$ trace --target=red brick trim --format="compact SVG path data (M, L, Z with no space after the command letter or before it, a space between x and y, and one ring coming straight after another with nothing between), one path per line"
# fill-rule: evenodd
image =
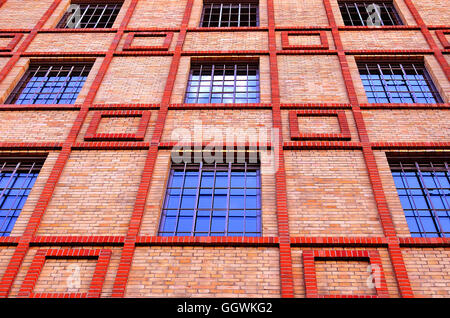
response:
M146 32L140 33L132 32L128 34L123 47L123 51L160 51L160 50L164 51L168 51L173 38L173 32ZM135 37L163 37L165 38L164 42L162 46L133 46L132 43Z
M20 237L0 237L0 246L16 246L19 242Z
M390 149L403 149L412 150L435 149L450 149L450 142L376 142L371 144L372 148L377 149L389 150Z
M155 246L237 246L260 247L260 246L271 247L278 246L278 237L175 237L145 236L139 236L136 241L136 245Z
M428 238L408 237L406 238L399 238L399 241L400 247L450 247L450 238Z
M300 110L296 111L289 111L289 119L290 135L292 140L350 140L351 138L350 128L349 128L345 112L341 110ZM299 127L298 118L299 116L306 117L316 116L323 117L337 117L338 119L340 129L340 133L304 133L300 132Z
M110 259L111 255L111 250L99 249L95 250L79 249L42 249L37 251L32 263L23 282L20 290L18 294L19 297L42 298L96 298L100 297ZM89 292L85 293L32 293L47 258L65 259L69 258L82 259L88 259L93 258L97 259L97 262L93 277L90 285Z
M328 50L329 46L326 31L281 31L282 46L283 50ZM298 36L296 35L313 36L320 36L321 45L289 45L289 36Z
M13 111L33 111L52 110L50 111L59 110L79 110L81 109L81 105L71 104L54 104L50 105L40 104L35 104L37 105L32 104L28 105L24 104L18 105L20 104L0 104L0 110Z
M389 295L383 269L381 259L377 251L345 250L346 251L336 250L315 250L311 251L303 251L303 265L306 294L306 298L384 298L389 297ZM371 266L376 265L376 267L380 272L377 274L380 279L380 285L375 287L376 289L376 295L347 295L343 294L331 295L324 295L318 293L317 281L315 267L315 259L344 260L342 261L360 259L368 260ZM375 273L373 269L371 273Z
M329 246L350 247L378 247L387 246L388 243L386 238L382 237L291 237L291 245L296 247L309 246Z
M71 146L71 150L148 150L150 147L150 143L146 142L116 141L105 141L101 142L100 141L96 142L83 142L75 143Z
M24 142L22 143L18 143L0 142L0 149L1 151L10 150L14 151L17 150L30 150L34 151L39 150L59 150L63 147L63 143L54 143L50 142L44 143L39 143L35 142L29 143Z
M12 52L18 43L19 43L23 36L23 34L19 33L0 33L0 38L11 38L11 40L9 44L5 47L0 47L0 52Z
M337 141L292 141L288 142L283 142L283 150L304 150L311 149L332 150L360 150L363 148L363 144L359 142Z
M105 111L95 112L84 138L87 141L99 141L103 140L112 141L142 141L144 140L148 124L151 116L151 112L147 111L137 111L129 110L127 111ZM102 118L119 118L121 117L140 117L141 119L138 127L136 133L131 134L119 133L115 134L111 133L97 133L98 128L100 124Z
M445 35L450 34L450 30L438 30L437 29L436 34L439 40L444 48L445 49L450 49L450 43Z
M76 245L84 245L95 246L93 245L103 246L107 245L110 246L119 245L123 245L126 237L120 236L34 236L30 242L30 244L41 246L51 245L49 246L59 245L63 246L67 245L71 246Z

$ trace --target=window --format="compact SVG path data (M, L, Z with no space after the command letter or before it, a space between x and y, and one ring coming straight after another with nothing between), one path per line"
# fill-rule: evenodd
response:
M403 24L398 14L392 1L363 2L347 1L339 1L339 6L344 22L345 26L360 26L375 25L380 26L401 25Z
M44 161L43 158L0 158L0 236L9 236L20 213L35 182Z
M389 161L395 183L412 237L450 237L450 159L449 155L445 158L441 157L436 158L423 156L423 158L399 158L391 157Z
M373 63L359 62L358 66L360 74L366 93L369 103L442 103L442 100L427 71L423 63L417 62L412 62L401 63L397 62L389 63Z
M234 2L230 3L224 2L207 2L209 3L204 3L202 16L200 26L203 27L254 27L259 25L258 6L258 2L240 2L236 3Z
M164 236L261 236L260 175L259 165L227 163L229 164L189 164L173 165L170 173L160 226L159 235Z
M185 100L186 103L259 103L259 72L257 63L218 63L216 64L192 64Z
M122 4L120 1L115 3L101 3L97 4L89 3L84 4L82 3L75 3L70 6L68 11L64 15L56 27L61 28L83 29L86 28L111 28L121 8Z
M92 66L92 63L56 64L32 64L27 71L11 94L7 99L6 104L71 104L75 103L78 95L82 88Z

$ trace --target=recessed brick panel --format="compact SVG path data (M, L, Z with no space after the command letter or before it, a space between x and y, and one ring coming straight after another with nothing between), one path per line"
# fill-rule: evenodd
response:
M300 1L294 0L274 0L275 16L276 24L280 26L292 26L296 25L307 26L324 26L328 25L328 21L324 5L322 0L316 0L310 1L304 0Z
M410 30L379 30L374 31L342 31L340 34L344 49L349 50L424 50L429 48L424 37L420 31Z
M341 294L350 295L376 295L376 288L367 285L367 281L371 282L370 276L371 274L368 270L370 263L369 261L350 260L346 261L340 260L318 260L315 262L317 285L319 294L328 295L337 295Z
M234 31L232 32L188 32L186 38L183 48L184 51L221 51L244 50L268 50L268 39L267 32L238 32Z

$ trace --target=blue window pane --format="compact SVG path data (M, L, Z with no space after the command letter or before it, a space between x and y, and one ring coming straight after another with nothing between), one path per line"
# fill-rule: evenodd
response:
M225 226L226 218L224 217L213 217L212 220L211 228L211 232L216 232L222 233L220 232L225 232Z
M228 232L232 232L236 233L237 232L243 232L244 230L244 221L243 223L244 218L242 217L229 217Z
M227 196L225 195L215 195L214 198L214 206L213 204L214 209L225 209L227 206Z
M230 209L241 209L245 207L245 197L243 196L231 196L230 199Z

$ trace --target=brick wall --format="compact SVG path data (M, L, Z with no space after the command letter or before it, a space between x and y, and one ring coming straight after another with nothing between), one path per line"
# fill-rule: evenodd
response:
M450 297L450 250L447 248L412 248L408 249L403 249L402 252L413 290L417 297Z
M187 0L159 0L155 1L139 1L128 26L131 28L157 27L162 28L179 27L182 19L187 2ZM166 18L170 15L170 19Z
M95 99L95 103L160 103L163 95L165 80L168 75L171 57L115 57L112 62L100 87ZM127 76L133 72L133 77Z
M268 50L268 38L266 32L191 32L187 33L185 42L183 48L186 51L214 51L251 50Z
M341 133L339 126L337 117L333 116L328 117L324 116L298 116L298 125L300 133ZM296 111L294 108L289 110L282 110L281 114L282 118L282 124L283 141L290 141L291 139L289 117L289 113L292 111ZM351 141L359 141L359 138L356 125L351 111L345 111L345 114L350 131L351 135Z
M126 297L238 297L279 297L279 269L278 250L271 248L246 248L228 247L224 248L182 247L138 247L135 252L126 293Z
M2 124L0 127L0 133L3 142L62 142L65 140L76 117L76 112L66 111L29 111L25 112L11 111L6 112L0 112L0 121Z
M358 151L303 151L299 152L285 151L286 174L289 217L290 234L294 236L373 236L382 235L381 225L379 221L376 207L362 154Z
M277 25L282 26L292 26L296 25L307 26L324 26L328 25L328 21L324 5L322 0L312 0L314 1L306 0L274 0L275 14L275 20Z
M103 51L107 51L114 36L114 34L108 33L97 33L87 34L69 33L65 34L62 38L60 34L50 33L43 33L37 35L27 49L27 52L82 52ZM50 47L47 43L53 43Z
M404 31L394 30L390 31L386 30L378 31L344 31L340 33L344 49L349 50L388 50L394 48L397 50L419 50L430 49L424 37L420 31L412 31L408 30Z
M380 111L374 110L372 111L363 111L363 115L365 120L370 140L374 142L381 141L391 142L432 141L438 142L441 141L447 141L450 134L450 128L448 125L449 112L445 110L440 111L436 110L386 110Z
M347 103L348 100L342 76L336 74L341 74L337 56L305 55L300 56L286 55L278 56L278 61L281 103L314 103L319 100L324 103L330 102L339 103Z
M448 25L448 21L450 20L450 13L448 9L446 0L437 0L433 1L421 0L412 0L414 5L419 12L422 18L426 24L433 25Z
M0 15L2 18L0 21L0 29L30 29L34 27L41 18L45 12L50 6L54 0L44 0L40 1L30 0L8 0L0 9ZM26 8L26 11L23 9Z
M367 275L367 267L368 263L347 259L340 260L333 265L331 260L326 260L327 264L323 264L320 259L315 261L317 285L319 294L344 294L351 293L363 295L370 295L374 293L373 289L366 285ZM386 281L388 289L389 297L396 298L399 296L396 280L390 258L387 249L381 248L351 248L351 250L377 251L380 255L382 268ZM303 252L312 250L309 248L292 247L293 271L295 297L305 297L306 293L304 281ZM349 248L326 248L326 250L349 250ZM318 247L313 250L323 250L323 248ZM324 271L326 267L331 270L326 272Z
M74 259L57 259L54 261L47 259L37 282L34 291L56 292L61 289L68 289L66 277L68 271L70 272L71 268L69 264L74 263ZM108 246L86 246L81 248L90 250L99 249L106 249L112 252L108 267L106 273L102 291L101 297L111 297L114 282L120 258L121 252L120 248ZM80 249L80 246L68 246L63 247L57 246L35 247L31 247L26 255L16 279L11 289L11 297L17 297L19 291L38 249ZM92 279L92 262L85 259L81 259L75 262L80 264L80 276L82 283L80 292L85 292ZM58 276L62 277L59 280L61 284L56 283ZM58 270L64 268L66 270Z
M71 155L61 177L38 231L38 235L125 235L131 215L145 159L145 151L74 151Z

